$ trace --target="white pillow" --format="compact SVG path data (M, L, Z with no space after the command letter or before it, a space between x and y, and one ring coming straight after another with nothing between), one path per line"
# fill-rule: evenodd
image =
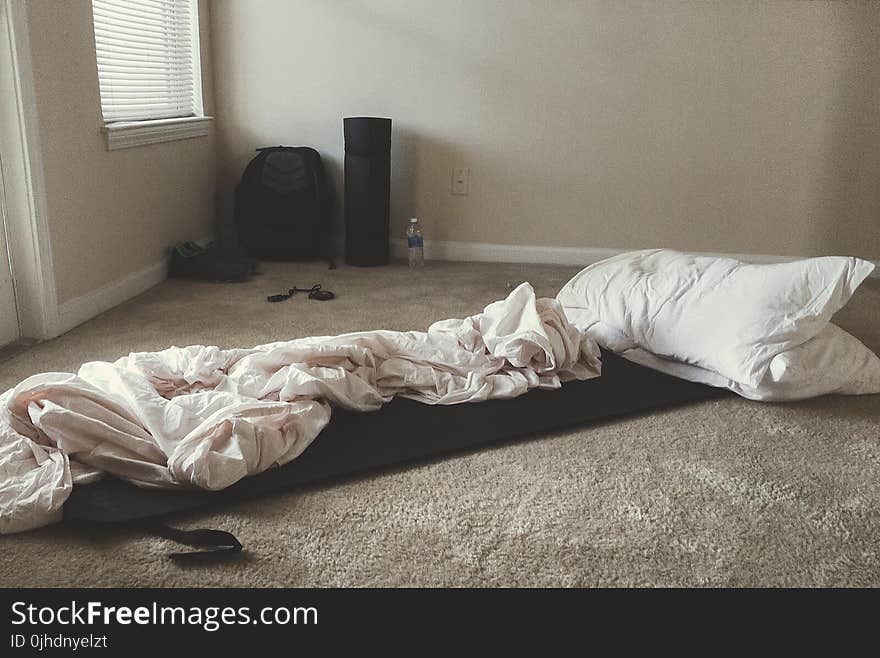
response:
M722 381L738 384L744 391L759 390L774 359L815 338L873 269L873 263L850 257L824 257L771 265L748 265L732 259L695 256L667 250L649 250L622 254L585 268L564 286L557 296L571 322L597 340L603 347L623 353L636 347L654 356L690 364L720 376ZM831 339L836 354L845 342L848 355L853 344L832 330L832 338L823 340L805 363L825 362L816 355L828 354ZM801 359L790 362L784 356L775 367L778 373L797 371ZM860 362L874 363L863 357ZM861 350L868 350L856 340Z
M827 394L880 394L880 358L853 336L830 322L817 336L798 346L775 356L771 361L767 374L757 387L751 387L728 379L712 371L692 365L658 357L638 347L623 351L621 355L629 360L679 378L729 389L748 399L766 401L800 400Z

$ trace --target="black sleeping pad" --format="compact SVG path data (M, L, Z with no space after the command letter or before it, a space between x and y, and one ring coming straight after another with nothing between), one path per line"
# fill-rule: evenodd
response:
M566 383L560 390L534 390L518 398L445 406L432 406L401 398L392 401L377 412L357 413L334 408L331 422L300 457L285 465L242 480L222 491L143 489L116 478L106 478L94 484L76 486L63 508L66 521L113 522L137 521L208 506L215 506L410 462L417 462L504 442L550 433L560 429L593 424L613 418L724 396L728 391L680 380L603 352L602 376L587 381Z

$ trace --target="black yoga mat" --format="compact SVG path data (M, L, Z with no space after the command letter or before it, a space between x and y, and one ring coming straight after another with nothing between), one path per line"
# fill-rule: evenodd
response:
M143 520L202 507L219 505L391 466L472 450L485 445L549 433L562 428L588 425L613 418L727 395L728 391L680 380L603 352L603 376L582 382L569 382L557 391L536 390L514 399L448 406L432 406L397 398L377 412L356 413L335 409L330 424L297 460L241 481L219 492L142 489L113 477L88 485L76 486L63 508L66 521L119 522Z

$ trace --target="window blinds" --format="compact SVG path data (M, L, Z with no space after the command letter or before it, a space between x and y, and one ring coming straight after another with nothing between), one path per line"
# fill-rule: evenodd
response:
M195 0L92 0L102 113L105 123L197 116L202 114L198 51L198 36Z

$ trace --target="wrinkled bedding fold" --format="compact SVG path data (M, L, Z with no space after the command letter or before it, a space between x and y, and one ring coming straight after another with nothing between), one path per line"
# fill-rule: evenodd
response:
M297 458L329 423L333 406L361 412L376 410L399 394L423 403L445 405L515 397L535 388L558 388L565 380L594 378L600 374L599 347L570 324L556 299L537 299L531 286L525 283L475 316L436 322L425 332L369 331L280 342L244 349L192 346L149 353L133 353L114 362L87 362L75 373L36 374L0 396L0 533L16 532L56 522L73 486L111 474L143 487L223 489L243 478Z

